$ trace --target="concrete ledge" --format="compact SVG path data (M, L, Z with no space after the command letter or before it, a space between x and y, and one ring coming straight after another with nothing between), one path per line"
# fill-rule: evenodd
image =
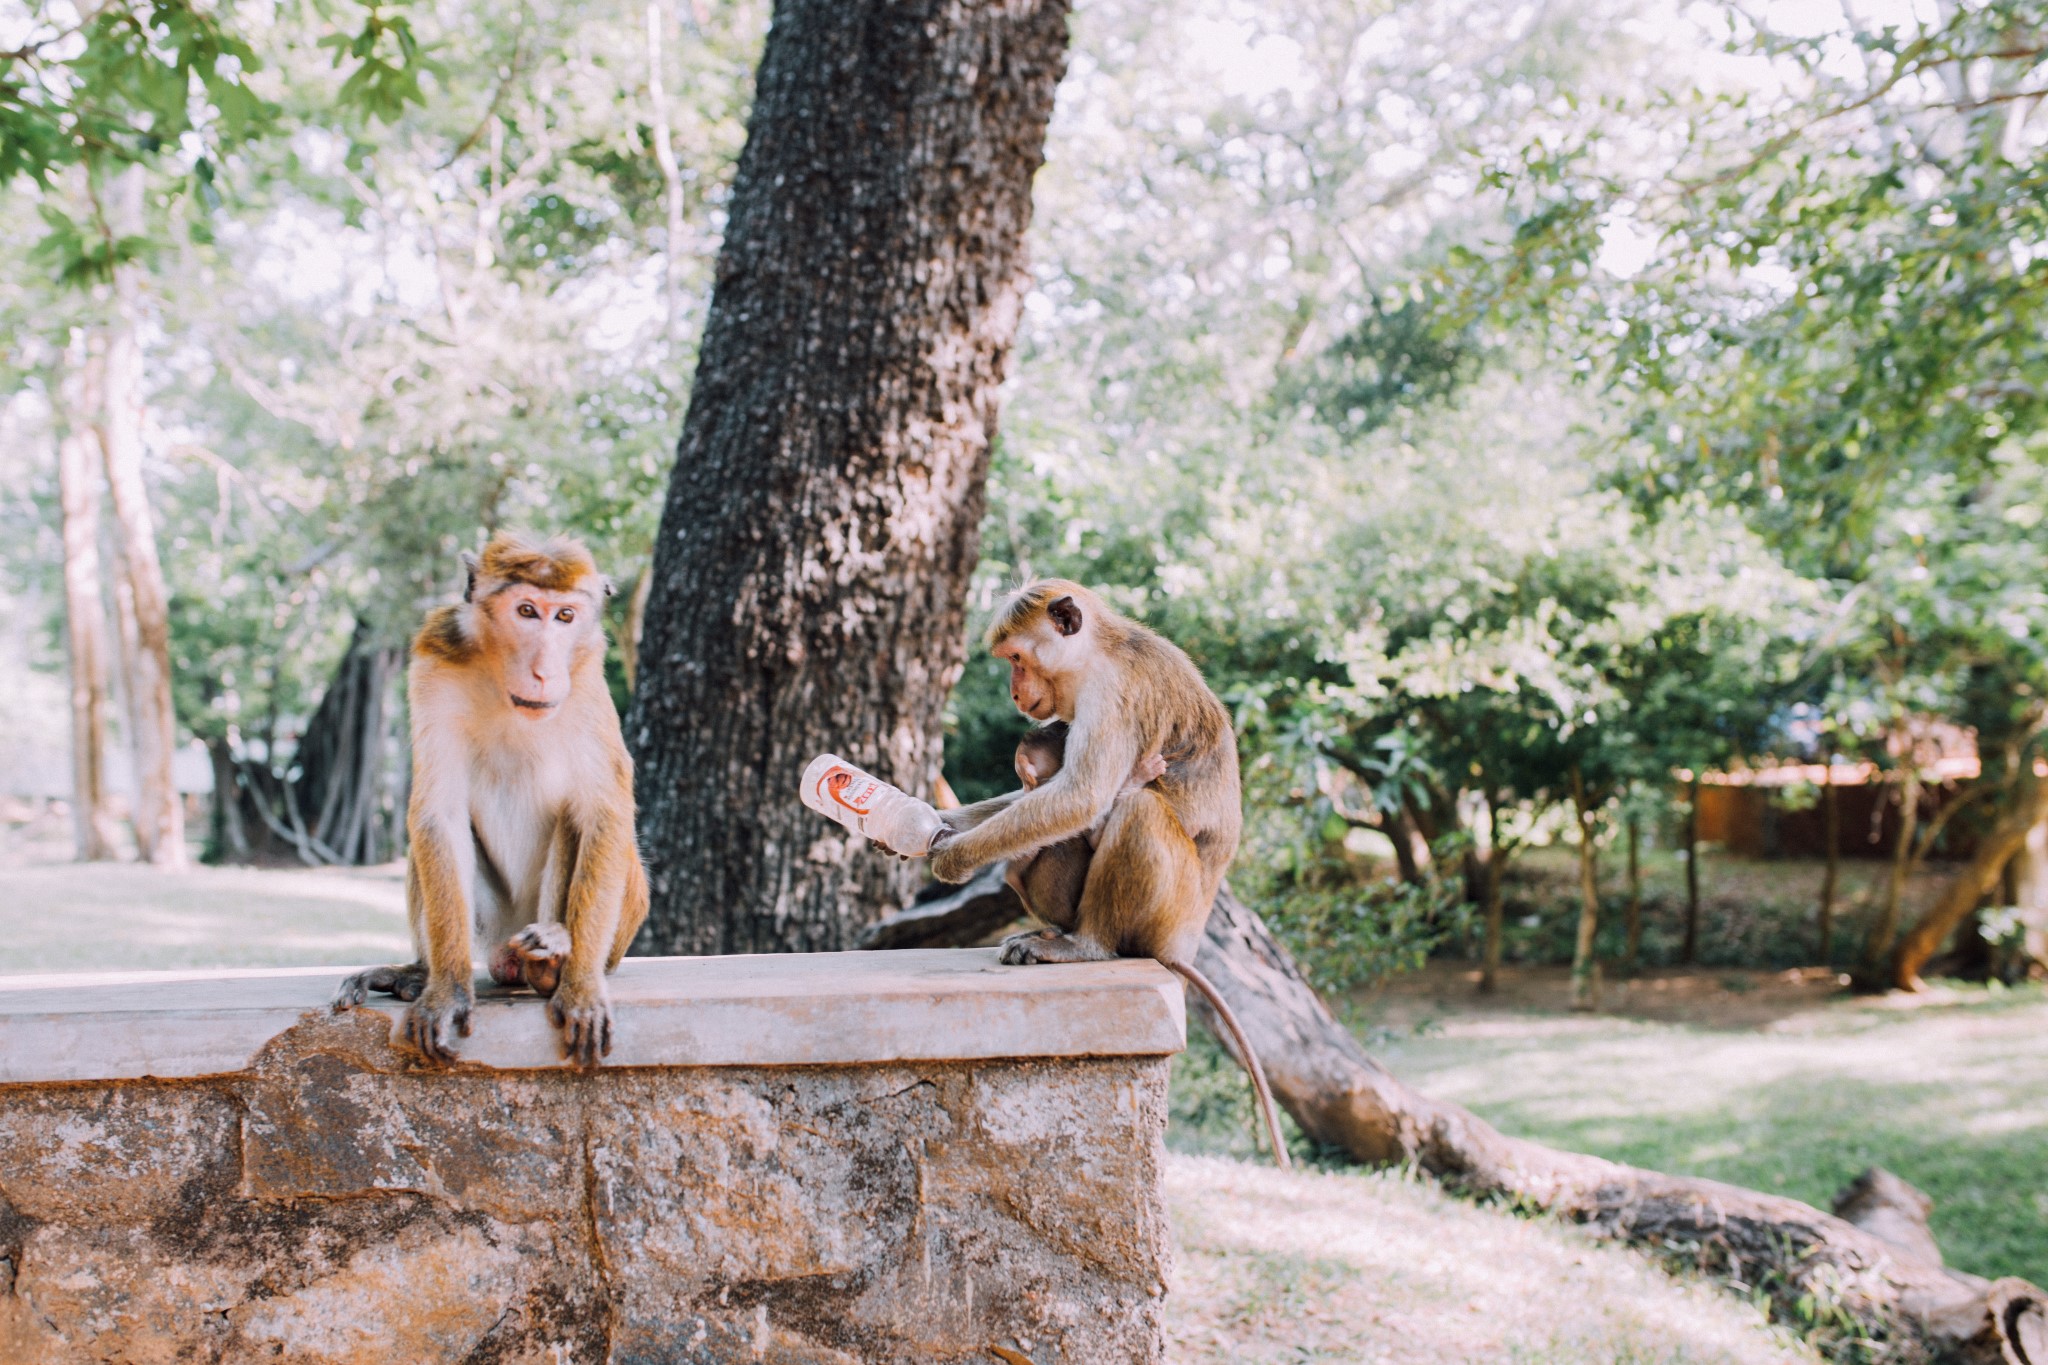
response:
M995 949L628 959L610 980L619 1038L607 1065L621 1067L818 1065L910 1061L1165 1055L1184 1047L1184 997L1179 981L1156 963L1140 960L1023 968L1000 966ZM0 977L0 1084L208 1076L243 1072L266 1043L327 1002L350 967ZM461 1043L462 1061L502 1069L561 1067L559 1039L535 996L479 991L472 1036ZM394 1017L401 1006L385 999L374 1007Z

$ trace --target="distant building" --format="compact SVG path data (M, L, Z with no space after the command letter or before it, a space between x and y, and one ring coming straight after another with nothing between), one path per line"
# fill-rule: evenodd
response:
M1831 766L1819 763L1770 764L1702 774L1698 815L1698 837L1747 858L1826 856L1826 820L1821 789L1832 781L1839 812L1838 854L1845 857L1888 857L1896 847L1901 815L1897 798L1901 773L1869 762L1838 761ZM1922 827L1982 772L1973 733L1953 726L1932 724L1922 732L1919 743L1922 783L1919 819ZM1963 821L1944 828L1930 857L1944 859L1966 858L1975 851L1974 833Z

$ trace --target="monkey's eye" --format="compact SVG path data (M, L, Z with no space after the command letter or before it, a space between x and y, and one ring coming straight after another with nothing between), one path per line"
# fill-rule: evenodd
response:
M530 619L540 619L540 613L532 602L521 602L517 607L518 614L522 617Z
M571 623L574 619L575 613L573 608L563 608L557 614L557 620L563 623Z

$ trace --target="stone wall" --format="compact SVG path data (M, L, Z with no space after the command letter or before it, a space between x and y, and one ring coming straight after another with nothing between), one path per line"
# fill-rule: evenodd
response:
M857 981L820 1005L809 991L748 995L752 1009L866 1013L886 1037L892 1010L958 1016L924 1046L868 1049L965 1054L779 1065L773 1027L756 1040L754 1064L423 1069L390 1048L387 1013L303 1011L232 1070L180 1079L78 1079L0 1084L0 1362L489 1362L1115 1362L1158 1361L1167 1251L1160 1178L1167 1051L1179 1043L1179 988L1149 963L1005 970L973 954L839 956ZM1003 1028L1040 988L1114 1035L1047 1057ZM0 980L0 1054L7 1054L62 1012L49 981L27 987ZM623 969L642 998L687 1002L689 982L658 961ZM491 1030L526 1029L541 1006L530 998L479 1011L478 1051L492 1050ZM131 1034L188 1023L158 1005L125 1021ZM105 1011L72 1011L74 1031L111 1037ZM620 1004L619 1029L654 1034L653 1013ZM235 995L236 981L184 982L188 995ZM1096 972L1094 1005L1081 1004L1070 971ZM680 1059L731 1040L671 1042ZM773 976L784 959L752 959L746 970ZM317 995L332 975L297 976Z

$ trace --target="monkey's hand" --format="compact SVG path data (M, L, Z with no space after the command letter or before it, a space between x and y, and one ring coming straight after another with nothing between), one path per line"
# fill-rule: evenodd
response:
M332 1007L337 1012L364 1004L371 992L388 994L402 1001L417 1000L427 982L427 969L420 963L369 968L345 978L333 998Z
M566 1056L577 1066L596 1066L613 1048L613 1020L607 991L602 976L592 981L565 981L548 1001L549 1019L562 1031Z
M974 850L975 841L971 835L960 834L948 829L941 829L930 849L928 856L932 873L939 881L956 884L967 882L986 860L978 856Z
M1164 775L1168 770L1168 764L1162 754L1150 754L1140 759L1134 766L1120 795L1126 795L1141 789Z
M446 1063L455 1060L454 1037L469 1037L474 994L468 980L430 979L424 992L403 1012L396 1029L397 1041L418 1051L430 1062Z

